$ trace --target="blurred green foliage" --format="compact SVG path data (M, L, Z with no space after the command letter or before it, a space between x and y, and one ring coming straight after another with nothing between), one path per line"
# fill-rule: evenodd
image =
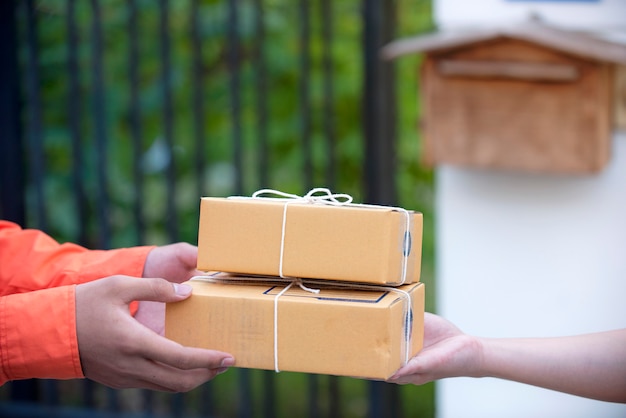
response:
M173 153L165 147L159 28L160 15L159 3L149 0L136 0L138 12L142 171L144 187L142 211L146 226L145 243L160 244L170 242L164 226L167 200L174 199L180 240L196 243L198 214L198 176L193 168L195 156L192 92L198 88L192 81L191 0L170 1L168 35L171 48L173 109ZM240 87L244 194L265 187L304 194L303 153L301 142L302 117L299 100L300 18L297 1L265 0L263 20L266 37L263 52L266 71L269 154L269 184L259 184L259 133L255 82L258 69L251 60L255 39L255 12L251 1L239 1L239 24L236 29L241 41ZM36 3L45 164L44 188L49 232L61 241L76 241L78 234L76 202L71 180L72 159L69 125L66 1L40 0ZM108 210L112 231L111 247L132 246L140 243L132 207L138 197L134 191L129 72L129 8L126 0L109 0L100 4L102 16L107 152L107 187L111 201ZM332 12L333 119L336 142L334 148L337 169L335 191L353 194L356 202L362 201L364 145L361 120L363 76L361 2L353 0L330 1ZM230 74L227 67L227 4L223 0L200 1L199 16L202 43L205 153L202 157L206 163L204 195L225 196L234 193L232 96L229 90ZM398 108L395 176L399 205L425 214L423 280L427 285L428 310L434 309L433 172L420 164L421 144L417 127L420 113L418 97L418 56L408 56L396 62ZM75 4L79 43L80 123L83 151L84 178L87 188L90 235L99 233L95 217L96 163L98 157L95 146L92 30L94 26L92 3L78 0ZM329 159L323 127L322 20L319 2L311 2L310 79L313 176L315 186L324 186ZM397 0L397 38L432 30L430 0ZM289 416L306 408L306 380L298 374L282 373L276 377L281 415ZM401 387L402 409L410 416L434 416L433 386ZM344 416L364 416L367 403L364 381L340 378ZM220 377L214 387L220 401L232 408L237 379L234 371ZM176 195L168 195L165 182L167 162L176 162ZM21 61L27 63L27 51L22 47ZM22 24L26 19L23 6L19 11ZM33 206L32 180L28 200ZM327 378L320 377L321 386Z

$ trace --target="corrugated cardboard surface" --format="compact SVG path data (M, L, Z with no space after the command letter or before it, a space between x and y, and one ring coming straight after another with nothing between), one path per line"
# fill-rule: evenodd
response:
M315 204L289 203L286 213L286 220L283 259L283 276L298 277L344 281L396 285L401 283L405 245L406 218L404 213L383 207L378 208L349 206L340 207ZM266 199L246 199L202 198L201 203L198 243L198 269L202 271L221 271L246 274L279 275L283 218L285 202ZM405 284L420 281L423 218L421 213L409 212L411 218Z
M406 312L410 319L409 358L415 355L423 346L424 284L418 283L396 288L410 293L411 306L409 311L402 295L385 288L377 290L352 290L344 288L321 288L320 294L306 292L295 285L278 299L278 313L276 325L278 332L278 370L380 379L388 379L404 362ZM231 353L235 358L237 367L274 370L274 331L275 327L274 306L276 296L286 284L268 283L231 284L215 283L201 279L194 279L188 282L193 288L193 295L185 301L168 304L166 310L166 337L187 346L209 348Z

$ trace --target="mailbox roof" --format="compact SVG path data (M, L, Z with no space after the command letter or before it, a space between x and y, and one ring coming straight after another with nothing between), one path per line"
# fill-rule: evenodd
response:
M545 25L537 22L528 22L520 24L498 27L468 30L445 31L397 40L385 46L381 52L383 58L393 59L406 54L426 52L443 52L461 48L465 48L474 44L505 38L511 38L529 42L590 60L626 65L626 45L600 38L591 34L562 29Z

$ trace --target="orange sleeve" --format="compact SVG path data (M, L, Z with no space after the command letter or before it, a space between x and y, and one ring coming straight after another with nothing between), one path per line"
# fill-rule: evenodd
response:
M70 243L60 244L41 231L24 229L13 223L0 220L0 386L9 380L29 378L51 378L60 379L82 377L76 332L75 285L113 275L142 276L145 260L152 246L138 247L110 250L92 250ZM135 302L132 310L136 309Z
M55 288L0 297L0 386L10 380L33 378L43 378L66 379L83 377L76 337L75 294L75 286L62 286Z
M141 277L146 257L153 246L134 247L111 250L90 250L72 243L60 244L41 231L21 228L14 223L0 220L0 295L5 295L72 284L78 284L117 274Z

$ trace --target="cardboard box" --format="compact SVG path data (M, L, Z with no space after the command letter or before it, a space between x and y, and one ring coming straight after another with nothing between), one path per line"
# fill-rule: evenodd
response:
M362 205L332 206L319 204L289 203L285 210L285 201L275 199L213 198L201 198L198 244L198 271L219 271L248 274L280 276L281 254L282 247L282 271L284 277L297 277L391 285L407 284L419 281L421 265L423 214L410 211L404 212L388 207L375 207ZM410 222L407 234L407 216Z
M320 281L316 284L304 283L309 287L320 289L319 294L310 293L294 285L277 299L277 317L274 313L276 295L285 288L286 283L265 283L261 282L234 284L214 283L197 277L188 282L193 288L192 296L185 301L166 304L166 337L186 346L209 348L231 353L235 357L236 367L275 370L277 360L278 370L377 379L387 379L423 347L424 285L419 283L394 288L369 286L375 290L353 290L342 287L332 288L333 283ZM278 332L275 357L275 328Z

